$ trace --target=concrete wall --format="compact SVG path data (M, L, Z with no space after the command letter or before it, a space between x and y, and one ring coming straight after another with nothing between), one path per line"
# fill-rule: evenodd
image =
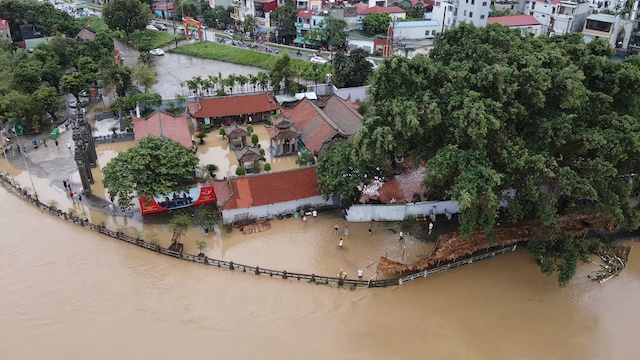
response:
M435 214L444 214L447 212L451 214L459 213L459 206L458 202L450 201L431 201L429 202L423 202L407 204L361 204L351 206L347 211L346 219L350 222L387 221L401 221L411 216L415 216L424 214L428 215L435 209Z
M335 207L334 199L324 200L321 195L313 197L285 202L247 208L222 210L223 223L233 223L236 219L237 215L241 216L248 215L249 218L256 219L272 218L282 214L291 214L301 208L306 206L313 207Z

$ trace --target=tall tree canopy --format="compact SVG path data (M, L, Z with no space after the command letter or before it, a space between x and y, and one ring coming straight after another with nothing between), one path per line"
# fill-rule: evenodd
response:
M462 25L439 36L429 58L418 56L411 60L395 57L387 60L375 74L368 101L371 112L353 141L363 157L372 158L394 154L411 155L417 161L427 162L424 183L431 199L452 199L460 202L460 230L465 237L480 229L490 236L499 216L511 221L529 218L541 219L545 226L534 240L534 253L541 257L556 256L546 272L560 271L561 281L571 275L580 256L579 245L557 251L565 245L567 237L555 226L558 216L587 211L581 203L588 201L590 211L600 212L635 230L640 224L640 216L631 206L630 198L638 193L637 181L630 181L640 170L640 61L613 62L609 58L614 53L607 44L599 40L584 44L581 34L534 38L495 24L484 28ZM513 196L503 195L504 189L515 189Z
M18 41L22 40L19 26L26 23L34 25L36 29L46 36L53 36L59 34L63 34L72 37L76 35L80 28L71 16L65 12L56 9L53 5L48 2L44 2L9 0L4 0L0 2L0 18L8 20L13 40Z
M353 49L348 56L343 52L336 53L333 63L335 70L334 83L338 88L347 87L356 87L365 85L372 72L372 64L367 61L367 53L361 49Z
M110 161L103 169L103 183L111 198L117 198L118 205L124 208L131 208L134 197L151 196L158 194L169 194L174 191L187 190L188 186L193 180L199 160L190 150L179 143L170 139L165 139L151 135L144 138L134 147L120 154Z
M282 6L278 6L274 12L273 17L277 21L279 28L279 34L280 38L285 39L285 43L289 43L296 35L296 19L298 11L296 5L296 1L292 0L286 0Z
M381 12L383 13L373 13L366 16L362 21L363 29L367 32L371 34L386 34L388 29L389 24L391 21L391 16L387 13Z
M110 29L124 31L127 37L135 30L142 30L151 22L151 12L149 6L137 0L113 0L106 3L103 8L103 17L105 22L109 27Z
M318 23L316 28L308 31L305 37L325 44L329 51L333 51L333 46L343 47L346 39L346 34L347 24L345 20L336 18L328 14L323 20Z

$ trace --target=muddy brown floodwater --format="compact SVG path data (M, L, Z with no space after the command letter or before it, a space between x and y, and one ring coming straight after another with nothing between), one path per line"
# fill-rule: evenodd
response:
M593 265L583 265L568 287L559 289L554 278L542 275L525 249L466 266L426 279L391 288L350 290L227 271L168 258L94 233L50 217L0 188L0 290L0 347L3 359L176 359L181 358L288 359L637 359L640 348L637 331L640 326L640 252L633 248L628 268L618 277L601 285L585 279ZM342 262L320 243L321 235L305 236L313 224L286 238L281 231L290 231L294 226L283 221L267 232L244 238L237 235L223 245L210 241L210 252L253 262L265 262L280 268L286 266L329 269Z

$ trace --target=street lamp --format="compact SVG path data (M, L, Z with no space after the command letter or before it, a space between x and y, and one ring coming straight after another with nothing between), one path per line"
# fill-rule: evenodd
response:
M18 147L22 150L20 150L24 162L25 168L29 177L36 200L38 200L38 195L31 176L26 159L26 155L25 152L27 151L23 151L22 147L19 141L19 137L16 131L15 127L14 126L13 131L16 136L16 140Z

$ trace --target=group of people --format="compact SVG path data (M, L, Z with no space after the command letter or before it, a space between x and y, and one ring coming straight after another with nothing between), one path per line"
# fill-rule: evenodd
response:
M71 183L66 181L67 180L63 180L63 186L66 192L68 189L68 195L71 200L75 203L79 203L82 202L82 197L81 193L74 193L72 190Z

